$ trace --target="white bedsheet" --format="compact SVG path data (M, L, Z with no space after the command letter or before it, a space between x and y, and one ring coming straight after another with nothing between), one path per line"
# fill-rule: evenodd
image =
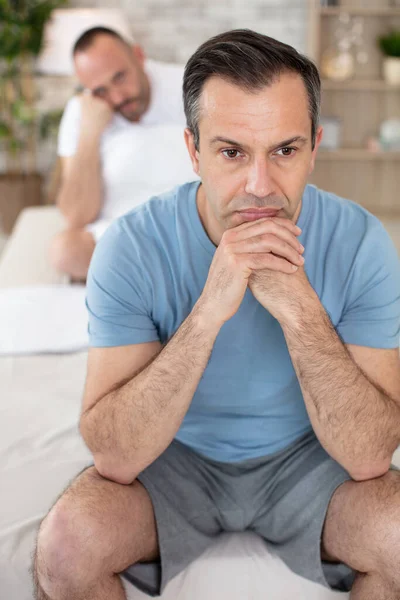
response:
M77 425L86 367L86 352L72 354L2 357L0 364L0 600L34 600L29 570L37 529L40 522L61 492L80 470L92 462L91 456L78 433ZM332 592L295 575L277 558L268 553L261 540L250 533L223 535L206 553L168 584L161 600L324 600L347 599L349 595ZM125 582L128 600L144 600L149 597Z

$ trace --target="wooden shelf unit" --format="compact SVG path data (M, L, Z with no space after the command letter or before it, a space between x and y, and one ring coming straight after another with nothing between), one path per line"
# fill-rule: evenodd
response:
M334 32L339 16L344 13L363 20L364 34L364 48L368 54L368 62L362 65L356 64L355 76L348 81L336 82L322 78L322 116L339 118L341 122L341 148L333 151L320 149L311 182L323 188L358 202L375 214L400 215L400 152L371 152L366 147L368 137L379 135L379 126L384 120L395 117L400 118L400 87L387 84L382 77L382 56L376 41L378 36L393 27L400 28L400 6L393 7L390 0L339 0L339 6L323 7L319 0L309 0L309 19L308 54L320 68L322 55L326 49L335 45Z
M332 150L320 149L318 155L318 160L321 161L395 161L400 161L400 151L391 151L373 152L367 149L361 148L342 148L338 150ZM398 169L399 165L397 165Z
M331 90L336 91L343 90L350 91L352 90L357 91L361 90L368 91L373 91L400 92L400 85L391 85L387 83L382 79L353 79L343 82L337 82L326 79L322 79L322 88L325 90Z
M354 16L364 16L368 17L381 16L385 17L392 16L400 16L400 7L378 7L380 6L372 7L359 7L352 5L347 6L329 7L321 7L320 12L321 16L337 16L344 12Z

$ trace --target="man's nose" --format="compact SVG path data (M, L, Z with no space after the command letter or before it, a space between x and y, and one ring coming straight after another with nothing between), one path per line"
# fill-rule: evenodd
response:
M125 101L125 95L122 90L121 90L117 88L112 88L109 93L109 97L110 101L114 107L117 107Z
M274 192L274 182L271 173L271 166L265 157L259 157L261 158L254 159L249 168L247 175L247 180L245 189L246 193L259 197L264 197Z

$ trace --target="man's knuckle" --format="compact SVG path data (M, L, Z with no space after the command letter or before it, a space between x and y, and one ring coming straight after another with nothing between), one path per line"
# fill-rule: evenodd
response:
M236 236L236 232L231 229L229 229L224 232L221 239L221 243L223 243L228 244L233 242Z
M270 263L271 255L268 253L264 254L259 254L254 255L254 263L255 263L257 267L264 267L269 265Z

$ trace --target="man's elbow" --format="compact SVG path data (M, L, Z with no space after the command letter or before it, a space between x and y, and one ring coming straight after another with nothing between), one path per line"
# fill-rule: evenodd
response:
M127 461L120 457L99 451L98 444L93 443L93 426L88 419L89 410L81 416L79 424L79 431L86 445L93 455L94 461L94 465L100 475L105 478L120 484L129 485L135 480L140 471L132 468L131 461L127 467Z
M121 461L110 460L110 459L99 454L94 454L94 463L96 468L100 475L104 478L123 485L129 485L133 483L139 473L130 466L129 467Z
M378 478L383 476L389 471L391 463L391 458L376 462L370 462L370 463L361 465L360 467L349 470L350 475L354 481L359 482L366 481Z
M64 215L67 222L69 228L73 230L77 230L82 229L86 226L94 221L94 219L89 218L85 218L81 215L78 215L72 214L69 216Z
M73 209L63 208L59 205L60 210L64 217L66 221L69 228L74 230L79 229L83 229L85 226L94 221L97 215L84 214L77 211Z
M56 201L56 203L61 213L65 219L69 228L72 229L81 229L96 219L99 211L84 209L80 208L80 210L73 206L63 197L61 192Z

